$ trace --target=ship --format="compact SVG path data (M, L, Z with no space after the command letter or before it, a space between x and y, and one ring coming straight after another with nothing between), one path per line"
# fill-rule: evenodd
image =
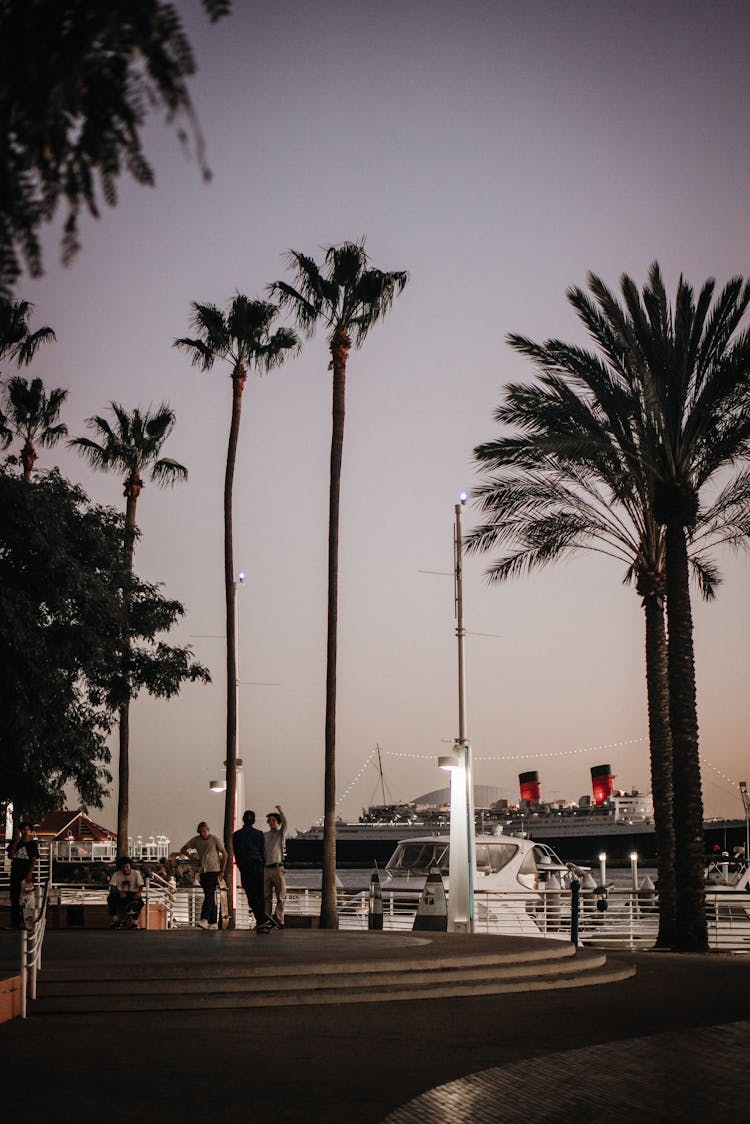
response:
M581 796L577 802L543 801L538 771L519 773L520 800L514 805L503 799L487 800L488 786L475 786L475 828L481 834L500 833L546 843L570 862L594 866L604 853L609 866L629 866L633 852L643 866L656 865L656 842L652 794L633 789L622 791L615 787L616 776L610 763L591 767L592 793ZM443 789L404 803L380 803L366 808L356 822L338 821L336 825L336 860L339 868L366 868L385 864L399 841L426 835L444 835L450 827L449 790ZM714 819L704 822L704 839L706 854L732 853L746 844L747 821ZM322 864L323 826L318 824L287 838L287 859L289 867L318 867Z

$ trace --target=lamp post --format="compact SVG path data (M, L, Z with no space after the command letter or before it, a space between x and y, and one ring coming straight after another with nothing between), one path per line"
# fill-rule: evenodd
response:
M476 859L472 762L471 746L467 736L465 698L465 661L464 644L461 513L467 498L466 493L461 493L460 502L455 505L454 555L454 593L458 655L458 735L449 755L439 757L438 766L450 771L450 840L449 865L448 932L474 932L474 875Z
M744 808L746 821L745 861L750 864L750 797L748 790L747 782L743 780L739 782L739 786Z
M630 853L631 870L632 876L632 886L634 891L638 890L638 853L634 851Z

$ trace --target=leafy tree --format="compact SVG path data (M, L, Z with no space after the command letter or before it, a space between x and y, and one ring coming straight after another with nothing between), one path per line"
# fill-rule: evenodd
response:
M336 928L338 924L335 879L335 743L338 597L338 562L340 487L345 415L345 393L348 355L352 345L360 347L373 325L391 308L394 297L401 293L408 280L407 272L385 272L372 267L362 241L330 247L326 250L322 267L303 253L289 252L288 263L294 275L294 286L282 281L274 282L270 289L283 306L292 310L301 329L310 336L319 322L325 327L331 358L329 368L333 373L332 436L330 466L328 549L328 590L323 862L320 923L323 928Z
M522 337L509 336L510 344L534 361L541 376L537 384L509 387L505 403L496 411L496 419L521 431L476 449L477 462L494 473L478 491L480 504L490 519L472 534L472 546L486 549L512 541L516 548L492 566L490 576L500 580L582 548L598 550L626 561L626 580L634 580L646 612L646 643L651 753L657 827L661 907L660 942L701 949L700 919L705 933L702 858L702 815L697 755L693 773L686 766L685 742L674 736L678 706L672 669L684 656L685 639L672 622L678 608L668 588L669 539L658 506L659 478L654 471L662 438L655 421L680 382L677 369L654 363L658 334L641 324L640 355L635 347L628 318L596 277L589 278L594 301L577 288L567 294L601 354L594 354L553 339L539 346ZM746 543L750 527L750 477L745 471L728 480L711 506L701 509L696 502L690 527L691 563L704 595L712 596L719 576L705 551L721 542ZM743 414L742 375L724 403ZM697 791L698 812L693 814L692 837L685 838L685 807L695 805ZM652 268L651 283L667 308L657 266ZM662 605L666 593L670 643L666 643ZM741 340L729 364L744 363ZM623 278L623 289L634 308L632 282ZM734 328L725 321L724 358ZM743 453L741 439L723 465ZM703 329L693 321L696 347ZM701 441L712 444L710 432L704 429ZM686 587L688 558L686 538L684 580ZM682 296L684 319L691 303ZM648 361L644 361L645 341L651 345ZM674 854L677 879L670 874ZM710 305L710 294L706 294L704 316ZM645 289L647 304L655 294Z
M18 436L23 443L19 457L22 467L24 482L30 483L37 458L36 444L52 448L68 431L66 425L59 422L60 410L67 396L67 390L56 388L47 393L42 380L38 377L30 381L21 376L14 376L8 380L2 389L2 401L4 410L0 410L0 444L7 448L14 436Z
M196 68L192 49L175 5L157 0L107 0L106 4L83 0L5 0L0 7L0 147L4 153L0 169L0 290L7 293L20 272L22 258L33 277L42 274L42 258L39 233L61 202L67 204L62 247L65 262L78 250L78 219L83 208L98 218L102 198L111 207L117 202L116 180L124 169L140 184L153 185L155 176L143 152L141 133L150 109L164 110L168 122L180 121L179 134L185 144L190 128L204 175L208 176L202 141L186 84ZM209 18L214 22L230 10L230 0L202 0Z
M26 301L11 301L0 296L0 359L9 358L21 365L27 365L33 358L40 344L55 339L55 333L51 328L46 326L31 332L28 321L34 306Z
M124 473L124 493L126 500L124 535L124 573L132 578L135 541L137 535L136 514L138 500L144 485L143 476L147 473L151 480L164 487L188 478L187 468L174 460L160 456L163 445L174 427L175 416L168 404L163 404L153 411L136 408L130 413L113 401L111 407L114 417L114 428L106 418L99 416L88 419L89 428L100 437L98 442L84 436L68 443L79 450L97 470ZM129 732L130 700L134 693L127 685L129 679L125 676L126 687L119 705L119 726L117 835L120 846L128 839L129 798ZM132 595L126 585L124 593L126 620L130 622L125 641L125 660L132 671L134 654L129 650L129 629L135 625L133 617L139 610L138 599Z
M167 698L177 692L182 681L207 678L206 670L193 662L189 648L171 648L158 638L184 613L179 603L165 599L156 587L132 578L131 661L127 679L123 676L124 576L121 561L123 518L111 508L91 505L82 489L69 483L55 471L40 476L32 488L0 467L0 710L0 801L13 802L17 814L40 816L64 803L64 786L74 784L84 805L101 806L109 782L107 736L124 691L145 687L153 694Z
M225 312L213 304L193 304L192 325L198 336L178 338L174 345L190 354L193 364L208 372L218 360L231 366L232 398L229 436L226 460L223 503L224 517L224 569L226 616L227 721L226 736L226 789L224 827L224 842L231 858L236 789L237 743L235 624L235 583L232 518L233 484L244 389L249 368L261 375L282 364L288 352L300 346L296 334L284 326L271 331L278 309L274 304L250 299L238 292Z

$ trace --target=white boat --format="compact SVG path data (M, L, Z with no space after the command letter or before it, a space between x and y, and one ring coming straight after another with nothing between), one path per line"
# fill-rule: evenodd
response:
M658 906L656 890L648 877L641 879L637 887L597 886L589 869L563 862L548 846L528 839L499 834L476 836L477 864L474 879L474 932L571 940L571 883L576 879L580 889L578 935L579 944L632 949L654 947L658 933ZM380 877L385 929L412 929L419 901L429 870L438 869L449 893L449 836L425 835L401 839ZM741 856L730 863L720 861L707 870L706 907L710 948L717 950L750 952L750 867ZM339 917L342 928L367 928L368 906L366 890L343 900Z
M476 836L476 867L474 881L475 931L568 940L570 936L569 922L563 918L559 892L562 886L568 884L573 870L585 871L563 864L551 848L528 839L495 834ZM449 893L449 837L425 835L401 840L381 875L381 889L389 904L393 927L411 927L429 871L438 870ZM546 901L545 887L551 889L555 902Z

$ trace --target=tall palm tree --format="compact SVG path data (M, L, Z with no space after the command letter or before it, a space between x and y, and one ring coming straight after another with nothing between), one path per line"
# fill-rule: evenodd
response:
M736 464L750 456L750 332L741 325L750 304L750 283L733 277L717 295L714 279L706 280L696 299L691 286L680 276L673 307L669 301L658 264L653 262L642 293L627 274L621 278L622 305L597 276L589 276L589 287L611 337L621 352L629 384L642 404L640 451L653 481L654 514L665 532L665 571L667 606L669 695L674 769L675 828L677 851L677 947L684 951L704 951L708 944L703 883L703 820L691 606L688 576L688 540L700 517L702 494L707 486L731 476Z
M61 408L68 394L67 390L56 388L47 393L42 379L38 378L29 381L21 376L13 376L4 384L2 397L4 409L0 409L0 444L7 447L16 435L23 443L20 455L24 482L30 483L37 456L36 446L53 447L68 432L67 427L58 421Z
M402 291L408 280L407 272L385 272L371 267L362 241L329 247L325 252L322 267L304 254L293 251L288 254L288 263L294 275L294 286L279 280L269 287L282 305L294 311L299 327L310 336L319 322L325 327L331 358L329 368L333 373L332 432L329 493L327 649L326 688L323 862L320 925L324 928L338 928L335 877L335 751L338 567L340 488L345 412L345 392L348 355L352 345L361 346L370 329L391 307L394 297Z
M224 564L226 619L227 718L226 733L226 794L224 824L224 842L231 858L235 815L237 744L235 621L235 578L233 556L232 506L233 484L244 388L249 370L253 369L261 375L282 364L289 351L300 347L296 333L283 326L271 331L278 311L276 304L251 299L238 293L231 302L226 313L215 305L194 303L192 323L198 338L179 338L174 344L191 355L193 365L208 372L219 359L231 366L232 394L231 414L224 483Z
M483 499L489 511L499 501L486 529L477 531L476 545L501 541L522 530L522 550L499 563L498 578L585 544L622 557L621 546L631 551L630 572L644 601L647 624L647 670L654 797L669 789L669 741L671 746L676 899L672 940L677 948L701 950L706 947L702 854L702 819L688 573L688 529L692 548L692 563L704 594L710 596L719 577L704 551L719 542L745 543L748 536L750 485L746 471L728 481L711 507L700 510L698 489L747 452L748 398L748 346L744 335L731 342L747 303L738 283L730 283L707 322L713 283L703 293L696 312L681 280L675 321L684 338L679 348L670 337L673 322L656 265L644 294L645 307L659 312L645 317L633 282L623 277L624 311L597 277L588 277L593 300L577 288L567 294L601 353L595 355L553 340L540 347L521 337L510 337L511 345L537 362L545 388L512 387L513 406L498 411L499 420L520 424L527 432L520 438L506 440L500 455L489 445L477 455L496 467L532 472L516 497L500 480L488 484ZM695 502L682 526L681 550L676 553L661 495L690 439L694 449L683 463L682 494L691 480ZM692 366L699 384L711 368L718 409L706 424L711 395L684 388ZM663 798L656 810L660 849L669 848L669 809ZM660 854L660 881L669 892L668 858ZM664 625L659 602L666 594L668 638L665 662ZM636 535L623 538L620 508ZM671 924L666 908L667 922L659 934L668 940ZM592 508L592 481L600 492ZM694 740L687 738L692 710ZM686 340L691 340L695 353L689 357ZM664 696L669 716L665 729Z
M161 487L172 486L178 481L187 479L188 471L182 464L170 458L161 457L162 447L174 428L175 414L166 402L154 410L137 408L130 413L120 404L112 401L113 424L101 415L87 419L88 428L97 435L98 440L82 437L71 440L69 444L80 451L96 470L124 473L123 490L126 502L124 546L124 572L132 579L135 540L137 534L136 515L138 499L144 486L144 475ZM127 850L129 810L129 736L130 686L128 670L130 642L127 634L123 639L123 673L122 696L119 706L117 835L120 854Z
M664 613L664 536L652 513L647 480L635 476L610 437L606 417L591 389L592 379L576 377L583 367L580 353L566 353L564 376L562 355L512 336L513 347L534 355L541 372L538 384L509 387L495 419L521 432L521 436L505 436L476 448L474 457L484 475L484 483L474 491L486 520L467 536L468 549L488 550L506 546L507 552L492 563L487 576L497 582L534 569L581 550L592 550L624 562L626 581L634 583L645 613L646 672L651 770L657 843L660 917L658 947L671 947L675 940L676 897L671 740L667 675L667 646ZM704 597L713 597L718 575L706 555L707 548L726 541L741 542L750 536L747 478L739 489L720 496L714 510L704 513L700 533L691 542L691 563ZM586 433L588 449L582 449L582 435Z
M21 365L27 365L33 358L40 344L44 342L49 342L55 339L55 332L47 325L31 332L28 321L34 306L26 301L13 301L0 296L0 359L9 358Z

